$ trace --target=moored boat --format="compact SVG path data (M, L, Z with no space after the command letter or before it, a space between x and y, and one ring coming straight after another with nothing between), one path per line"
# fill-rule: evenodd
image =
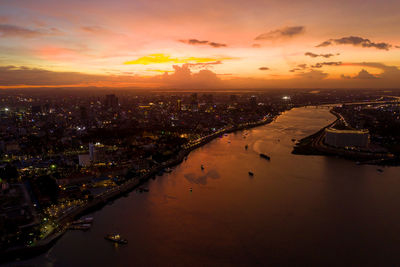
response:
M70 225L68 228L68 229L73 230L89 230L91 226L90 224L82 224L78 225Z
M93 221L93 217L85 217L87 218L83 218L79 220L74 221L71 223L75 225L80 224L85 224L92 223Z
M261 153L260 152L260 157L265 159L270 160L270 157L268 155Z
M105 239L115 243L122 244L127 244L128 242L127 240L122 238L119 234L109 234L104 237Z

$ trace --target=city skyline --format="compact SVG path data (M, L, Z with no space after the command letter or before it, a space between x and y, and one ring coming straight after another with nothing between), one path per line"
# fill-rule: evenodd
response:
M399 8L395 1L295 1L254 1L247 3L240 1L126 1L121 0L113 3L106 1L34 1L0 1L0 88L31 87L65 87L164 88L200 89L251 88L396 88L400 80L400 31L397 25L400 21Z

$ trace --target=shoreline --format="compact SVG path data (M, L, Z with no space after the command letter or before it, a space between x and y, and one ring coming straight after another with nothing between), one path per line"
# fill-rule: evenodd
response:
M113 188L108 191L97 196L85 205L77 208L57 219L57 220L61 225L46 237L36 242L36 244L29 247L27 246L10 248L6 251L0 252L0 263L12 261L26 260L44 253L52 247L62 236L68 229L69 224L75 219L84 215L101 209L108 203L125 195L146 182L158 173L166 168L176 166L183 162L190 152L200 147L225 134L239 131L265 125L274 121L280 114L273 117L264 119L260 121L229 127L212 134L188 143L178 154L175 159L164 162L150 170L145 175L130 179L124 183Z
M386 166L399 166L400 164L399 159L395 157L391 157L389 153L381 153L365 151L353 151L337 148L331 147L324 144L323 139L325 135L325 129L330 127L336 123L341 119L341 115L330 109L330 113L336 116L336 120L312 134L298 141L294 147L291 153L298 155L311 155L334 156L338 156L345 159L355 161L359 164L381 165Z

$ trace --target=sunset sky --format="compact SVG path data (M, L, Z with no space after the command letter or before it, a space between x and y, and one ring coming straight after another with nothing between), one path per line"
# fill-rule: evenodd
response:
M311 0L256 0L250 1L228 0L200 1L184 0L84 0L55 1L51 0L0 0L0 88L12 87L75 86L166 88L338 88L370 87L375 88L398 88L400 84L400 5L398 0L339 0L335 1Z

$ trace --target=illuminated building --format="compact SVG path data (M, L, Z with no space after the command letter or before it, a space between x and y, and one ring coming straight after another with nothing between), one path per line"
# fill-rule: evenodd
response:
M369 130L340 130L332 128L326 128L325 131L325 144L336 147L367 147L369 143Z

